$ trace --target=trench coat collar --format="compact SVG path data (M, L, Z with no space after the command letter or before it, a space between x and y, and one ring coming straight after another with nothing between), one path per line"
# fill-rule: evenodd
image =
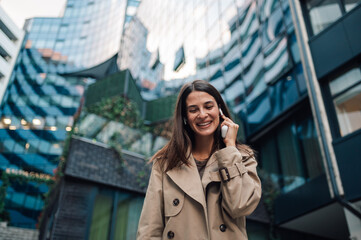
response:
M174 183L182 189L185 193L198 202L205 208L206 207L206 203L204 189L202 185L199 173L192 154L191 154L188 160L190 165L187 167L184 163L180 168L173 168L165 173L171 178Z
M202 183L203 189L206 189L208 184L211 182L218 181L220 180L215 180L212 176L213 172L214 173L218 174L218 163L216 158L214 154L214 152L208 161L206 165L204 173L202 179Z

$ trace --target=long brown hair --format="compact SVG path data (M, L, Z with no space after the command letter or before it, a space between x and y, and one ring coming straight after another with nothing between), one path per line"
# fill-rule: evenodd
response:
M163 168L165 172L170 170L183 164L189 165L188 159L191 153L195 137L193 131L189 126L189 124L185 124L183 119L187 117L186 106L186 100L189 94L194 91L200 91L205 92L214 97L215 100L221 110L226 117L231 118L229 111L218 90L206 81L202 80L194 80L196 81L184 84L179 93L176 104L173 120L172 136L169 142L152 157L151 161L157 160L157 161ZM219 125L214 134L214 141L212 149L212 153L217 150L226 147L220 133L220 127ZM253 151L248 146L237 142L237 148L246 152L249 156L253 155Z

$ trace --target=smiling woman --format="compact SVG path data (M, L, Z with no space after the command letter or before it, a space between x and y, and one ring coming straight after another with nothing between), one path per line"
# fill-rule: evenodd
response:
M197 80L183 86L178 96L174 117L173 133L170 142L152 158L153 167L138 228L137 239L171 239L175 238L192 239L196 236L200 239L248 239L245 227L245 216L250 215L257 206L261 196L261 188L256 169L257 165L253 152L248 146L237 142L238 125L233 122L226 106L219 92L209 82ZM221 137L220 130L222 126L228 126L228 131L225 138Z

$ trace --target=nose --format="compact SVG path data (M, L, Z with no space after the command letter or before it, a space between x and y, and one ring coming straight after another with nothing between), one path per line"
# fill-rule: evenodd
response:
M200 109L198 117L200 118L204 118L207 117L207 113L206 113L205 109Z

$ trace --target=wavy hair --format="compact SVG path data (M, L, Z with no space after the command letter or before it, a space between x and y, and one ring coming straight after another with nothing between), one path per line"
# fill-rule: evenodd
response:
M189 94L194 91L198 91L205 92L214 97L218 106L226 117L231 118L230 113L226 105L217 89L206 81L202 80L197 80L185 84L181 89L178 96L174 112L172 134L170 141L160 150L154 155L150 161L157 161L163 168L165 172L177 167L179 167L184 164L188 166L190 165L188 160L192 151L195 138L193 130L189 126L189 124L184 124L183 119L187 117L186 106L186 100ZM214 142L212 148L212 153L217 150L225 147L220 131L220 127L219 125L214 134ZM253 156L253 152L251 148L246 145L236 142L236 145L239 150L247 153L249 157Z

